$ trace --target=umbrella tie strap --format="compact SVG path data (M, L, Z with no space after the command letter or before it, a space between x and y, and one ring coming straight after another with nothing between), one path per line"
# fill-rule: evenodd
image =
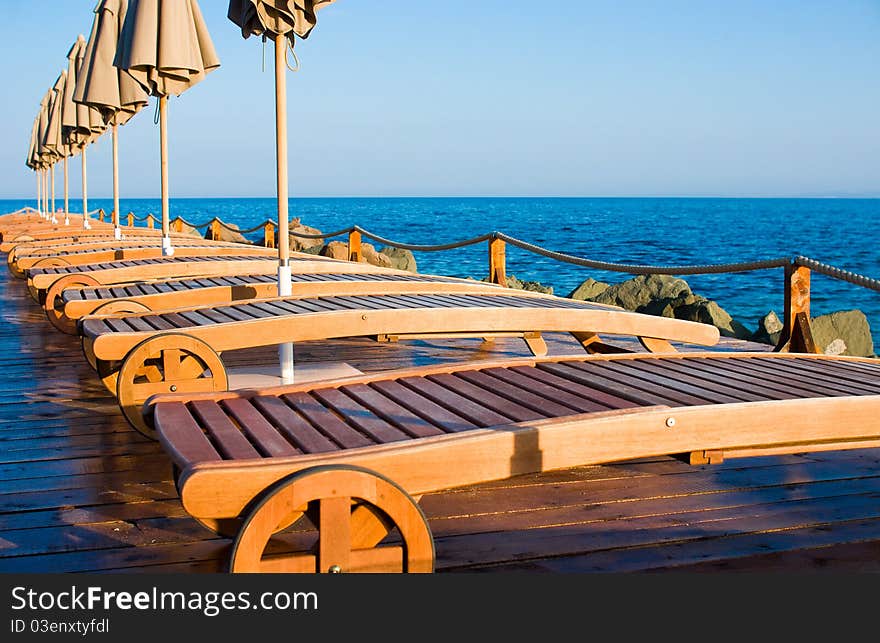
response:
M294 41L292 37L287 39L287 48L285 52L285 62L287 67L290 71L295 72L299 71L300 67L300 63L298 58L294 49ZM289 59L289 55L292 55L295 65L291 66Z

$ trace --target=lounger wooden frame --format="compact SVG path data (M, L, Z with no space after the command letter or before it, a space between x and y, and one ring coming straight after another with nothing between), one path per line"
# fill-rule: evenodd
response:
M153 438L151 430L142 420L141 405L151 395L171 391L225 390L229 382L219 355L226 351L296 342L360 336L417 335L490 337L511 333L522 337L533 355L543 355L548 350L541 334L551 332L572 333L589 351L604 345L596 341L602 334L637 336L650 351L673 351L670 341L709 346L718 342L719 330L710 325L631 312L618 307L505 289L481 292L466 290L451 288L447 291L430 288L405 294L390 292L356 296L266 298L228 305L165 310L152 313L86 316L79 321L84 350L107 388L115 393L121 409L134 428Z
M145 412L174 464L181 501L187 512L202 524L234 539L230 571L431 571L434 552L411 506L423 494L530 473L651 456L688 453L723 453L727 457L862 447L880 443L880 365L875 360L809 355L717 352L670 355L601 355L420 368L312 384L251 391L190 395L163 395L148 399ZM299 550L288 541L283 554L263 555L272 535L305 514L317 527L318 543ZM398 540L381 542L395 525L402 534ZM376 488L386 490L393 483L388 507ZM517 408L528 412L516 421Z

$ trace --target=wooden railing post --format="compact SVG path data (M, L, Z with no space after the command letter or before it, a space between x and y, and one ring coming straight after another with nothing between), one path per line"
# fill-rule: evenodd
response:
M264 246L268 248L275 248L275 225L269 220L264 227Z
M221 228L220 220L216 217L212 219L210 227L210 236L211 240L220 240Z
M783 328L775 350L781 352L820 353L813 339L810 323L810 289L811 273L808 267L792 264L785 266L785 294Z
M183 232L183 222L182 218L178 216L178 217L174 219L171 223L172 223L175 231L181 233L179 232Z
M502 239L492 238L489 242L489 282L505 286L507 285L506 274L506 268L505 243Z
M133 227L135 222L135 217L134 213L130 211L127 215L127 224L129 227Z
M154 228L155 222L155 218L153 214L149 213L146 218L146 224L147 228L152 229Z
M359 262L362 254L361 247L361 233L355 230L348 233L348 260L355 262Z

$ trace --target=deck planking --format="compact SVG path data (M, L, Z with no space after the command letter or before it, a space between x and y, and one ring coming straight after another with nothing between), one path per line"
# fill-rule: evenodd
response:
M715 466L691 466L670 456L529 475L426 495L421 501L435 537L438 573L535 571L546 573L781 570L880 571L880 448L729 460ZM19 282L4 274L0 279L0 489L0 573L77 572L122 573L154 572L201 573L225 571L230 543L201 527L181 509L167 457L158 445L132 431L83 358L78 339L56 332ZM298 344L297 363L345 362L365 372L447 361L470 361L530 355L521 339L499 337L490 344L471 339L378 343L364 338ZM272 364L277 357L274 348L228 352L223 360L232 367ZM547 336L550 354L580 353L580 346L565 336ZM765 348L724 340L723 349Z

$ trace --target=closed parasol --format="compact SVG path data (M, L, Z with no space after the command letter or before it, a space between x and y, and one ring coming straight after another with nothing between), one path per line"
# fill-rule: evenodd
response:
M70 147L71 155L81 152L82 169L83 226L89 228L87 180L86 146L98 137L107 128L98 109L83 104L74 102L73 96L79 72L84 59L86 44L84 36L80 35L68 53L68 66L62 106L62 133Z
M128 73L150 95L158 97L159 107L161 161L162 239L163 254L173 254L170 236L170 225L168 187L167 102L170 95L178 96L202 80L211 71L219 67L220 63L196 0L130 0L121 31L113 65Z
M111 128L112 138L113 184L113 215L114 233L117 239L121 238L119 216L118 143L118 126L123 125L148 104L148 94L132 76L113 65L128 6L128 0L100 0L94 11L95 15L91 33L84 52L82 65L79 71L72 99L77 103L98 109L104 123Z
M316 25L318 9L335 1L333 0L230 0L227 16L231 21L241 28L244 38L255 35L273 39L275 51L276 155L279 266L278 271L278 296L286 296L292 294L289 258L288 213L288 180L286 87L287 51L293 49L296 35L305 39ZM293 345L282 344L279 351L282 383L293 382Z

